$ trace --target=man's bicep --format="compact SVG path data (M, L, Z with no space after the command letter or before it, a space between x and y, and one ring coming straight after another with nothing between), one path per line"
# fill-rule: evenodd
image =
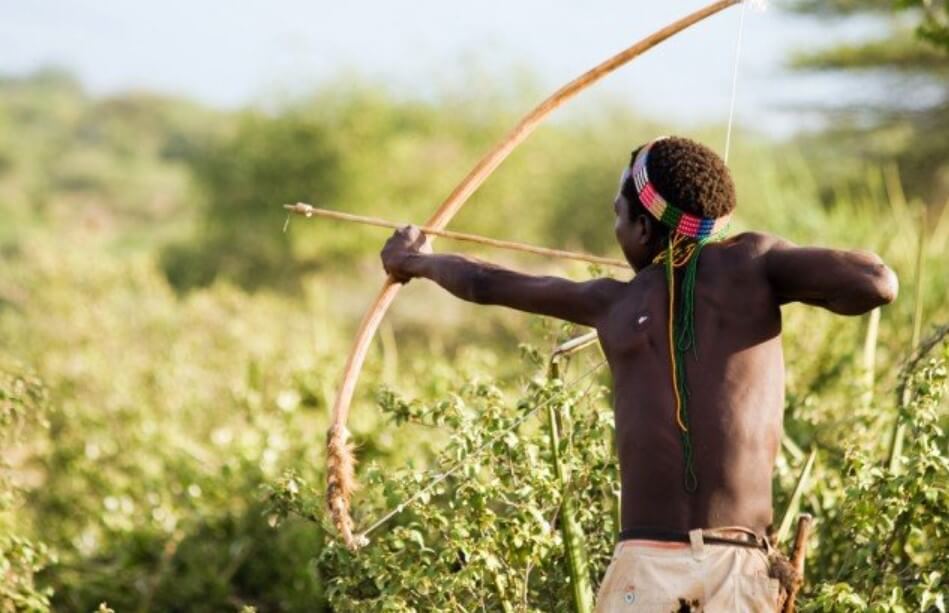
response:
M796 301L822 307L828 299L833 288L836 266L834 251L829 249L797 246L789 241L774 237L765 255L765 263L766 273L773 292L781 304Z
M764 260L766 276L774 294L781 303L795 301L820 300L811 278L816 261L815 254L806 248L799 247L788 241L778 238L773 238L764 255Z
M536 312L590 327L595 327L613 303L621 283L611 279L596 279L584 282L577 282L555 277L546 277L543 283L544 304Z
M865 251L842 250L814 247L798 247L789 242L778 239L766 253L765 258L768 277L775 295L781 303L795 301L822 307L841 314L859 314L875 307L892 301L895 297L898 285L894 275L876 255Z

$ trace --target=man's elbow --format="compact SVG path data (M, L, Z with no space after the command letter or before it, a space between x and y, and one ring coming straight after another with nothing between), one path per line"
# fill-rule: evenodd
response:
M867 254L870 260L867 265L860 294L864 312L894 302L898 295L899 289L899 283L896 275L876 254Z
M899 289L899 284L898 279L894 271L887 266L877 257L877 261L873 263L870 275L871 296L875 307L889 304L895 301L898 295Z
M889 304L895 301L898 296L899 290L899 283L898 278L893 270L886 266L881 264L882 271L880 272L878 282L878 292L883 304Z
M861 263L859 276L854 277L847 281L843 281L839 289L838 295L827 301L826 307L833 312L844 315L861 315L881 306L892 303L897 297L899 288L897 278L894 272L882 262L880 258L874 254L864 252L860 254L864 259Z

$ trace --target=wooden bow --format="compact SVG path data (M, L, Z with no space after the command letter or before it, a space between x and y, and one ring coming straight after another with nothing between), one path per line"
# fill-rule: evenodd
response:
M516 147L527 138L547 116L577 94L613 71L683 30L735 4L739 4L743 0L718 0L705 7L669 25L604 61L562 87L524 116L516 126L483 157L423 225L442 230L477 189ZM327 434L327 504L334 524L347 546L353 550L366 543L366 538L353 534L353 522L350 512L351 495L354 487L354 472L355 460L346 425L355 387L367 353L378 327L402 285L389 276L362 320L346 363L339 390L333 407L332 422Z

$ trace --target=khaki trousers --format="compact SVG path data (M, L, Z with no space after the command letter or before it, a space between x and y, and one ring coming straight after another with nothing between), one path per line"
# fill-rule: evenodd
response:
M597 595L596 613L615 612L652 612L701 611L705 613L730 612L773 612L777 610L780 586L777 580L769 577L767 553L758 548L704 543L701 529L690 532L691 544L645 540L629 540L618 543Z

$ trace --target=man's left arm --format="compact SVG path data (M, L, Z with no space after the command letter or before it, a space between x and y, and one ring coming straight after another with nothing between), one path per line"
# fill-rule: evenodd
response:
M404 282L416 277L430 279L457 297L478 304L506 306L521 311L549 316L594 328L611 304L622 283L611 279L596 279L584 282L576 282L558 277L528 275L459 255L426 253L423 236L414 226L397 231L390 239L381 253L385 270L398 280Z

